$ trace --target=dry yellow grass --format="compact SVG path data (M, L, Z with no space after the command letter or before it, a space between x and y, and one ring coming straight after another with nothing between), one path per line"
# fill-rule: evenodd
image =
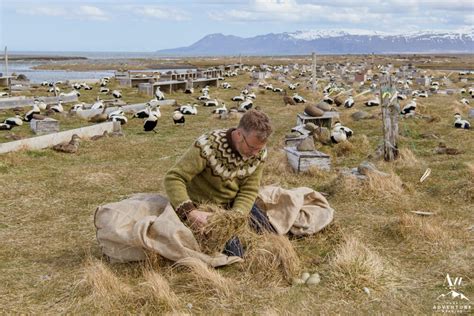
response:
M148 270L144 270L144 276L145 282L140 284L143 289L140 294L145 298L151 298L150 301L153 305L158 306L162 306L161 310L171 310L171 311L179 309L180 305L181 305L178 297L173 291L170 287L169 282L163 276L158 273L154 271Z
M248 230L248 217L240 212L235 212L224 210L217 206L209 204L200 204L199 209L213 214L209 219L207 224L203 227L195 230L195 235L200 245L203 252L209 254L219 253L223 251L226 243L230 239L235 236L239 236Z
M397 160L395 162L396 165L402 168L419 168L421 164L421 163L414 154L409 148L401 148L399 152L399 156Z
M91 258L85 263L84 274L84 278L79 285L84 287L84 291L88 292L88 296L86 300L95 305L96 308L100 309L113 310L117 311L134 301L136 297L132 287L120 280L118 276L113 273L107 265L100 261Z
M345 236L343 241L334 252L334 254L329 263L332 269L332 278L336 286L346 290L361 290L365 287L372 289L381 289L393 286L397 277L396 273L390 266L387 260L382 257L376 252L370 249L356 237L352 236Z
M343 156L350 155L351 153L354 149L354 147L352 143L348 141L345 141L334 145L333 150L336 156Z
M185 284L180 285L190 292L199 293L199 295L211 294L216 297L223 298L229 298L235 289L235 283L231 280L224 277L216 270L213 268L208 266L198 259L189 257L180 260L175 263L175 267L184 267L188 269L188 273L184 273L181 279Z
M468 167L468 170L471 176L474 177L474 163L470 162L466 162L466 166Z
M334 179L332 187L332 192L346 197L349 194L361 199L378 199L382 198L395 199L399 199L404 191L401 180L395 173L386 174L370 173L366 179L359 179L354 175L342 175L339 177Z
M427 114L440 119L432 122L424 119L400 120L400 160L394 163L376 162L378 169L388 173L388 177L373 177L364 182L337 174L337 168L355 168L373 152L382 139L380 108L365 108L358 99L353 109L338 108L343 122L355 132L350 153L336 156L331 145L317 145L320 151L331 154L332 169L329 173L316 170L297 174L288 166L283 148L283 138L295 124L296 114L303 111L304 105L283 107L281 94L258 89L256 102L271 118L276 130L269 143L269 155L262 182L289 188L304 186L329 193L328 201L335 210L335 224L311 237L264 241L261 236L250 236L246 244L248 252L244 263L217 269L197 267L198 275L190 268L171 268L173 263L154 255L146 263L114 264L98 261L101 256L95 237L93 213L98 205L119 200L137 192L164 192L162 181L166 172L199 135L211 129L233 127L238 120L218 120L211 117L211 109L200 107L198 115L187 117L185 128L174 127L171 118L174 107L163 107L157 135L143 133L141 120L131 120L124 126L125 138L105 138L97 142L83 141L77 155L66 155L47 150L17 152L0 156L0 236L3 242L0 248L0 309L8 314L163 314L167 313L224 314L353 314L429 314L448 272L465 280L464 295L474 297L472 261L472 233L474 193L474 139L470 132L453 129L453 105L460 95L433 95L423 101ZM226 79L235 88L228 90L211 87L211 95L225 101L238 94L251 80L248 73ZM291 276L302 271L319 272L322 282L316 287L292 287L288 282ZM450 147L462 148L464 153L456 156L432 155L433 148L442 140ZM126 103L146 102L150 98L137 93L136 88L122 88ZM321 63L332 61L340 63L364 61L365 56L322 56ZM293 59L254 58L251 62L277 64L295 61L307 63L304 56ZM195 101L195 96L176 92L165 95L181 104ZM59 117L63 128L78 127L87 123L72 117ZM321 95L301 87L296 91L312 102L320 101ZM355 121L349 119L351 112L366 110L374 119ZM434 211L437 215L427 219L404 214L412 210ZM392 56L376 56L376 63L406 64ZM228 63L236 58L221 60L200 59L192 60L202 65ZM96 98L97 91L81 94L81 101L90 102ZM421 184L419 179L427 167L433 169L430 177ZM26 136L32 136L25 124L17 133ZM359 286L371 287L373 296L367 296ZM273 79L266 79L276 87L286 87L283 83ZM466 85L453 76L454 89ZM422 137L427 131L435 133L440 139ZM454 57L456 62L462 59L466 65L472 56ZM4 143L9 132L0 131L0 141ZM45 89L39 88L31 93L45 96ZM0 114L1 119L14 113L7 111ZM423 57L410 57L416 65ZM304 85L308 77L294 79ZM112 81L111 88L117 88L119 83Z
M450 246L452 241L446 232L441 223L439 223L434 219L430 217L425 218L421 216L412 214L401 214L398 220L394 222L394 230L405 239L414 242L426 242L436 247L443 247Z
M366 188L369 190L365 193L371 194L378 197L400 197L403 193L402 181L401 181L400 177L393 173L386 175L382 175L374 173L369 174Z
M245 256L244 268L248 274L252 275L263 285L267 286L271 285L275 286L280 285L284 282L289 283L293 277L297 276L301 269L300 260L292 244L287 237L270 234L264 234L256 237L251 243L247 242L250 245L247 253Z

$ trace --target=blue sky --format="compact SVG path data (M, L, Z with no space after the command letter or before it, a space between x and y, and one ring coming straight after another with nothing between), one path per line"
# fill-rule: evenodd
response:
M362 1L334 0L309 1L301 0L220 0L169 0L165 1L139 0L134 1L114 0L62 0L0 0L0 47L7 45L10 51L108 51L149 52L161 49L188 46L208 34L217 33L247 37L270 33L291 32L299 30L347 30L351 32L361 32L374 31L388 33L400 33L430 30L460 31L468 29L472 31L474 23L474 0L427 0L423 1L407 0L366 0Z

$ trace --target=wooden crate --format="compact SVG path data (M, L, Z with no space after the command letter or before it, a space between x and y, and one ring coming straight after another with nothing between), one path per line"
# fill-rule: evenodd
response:
M332 112L325 112L322 116L318 117L313 117L308 115L304 113L298 113L297 116L297 125L305 125L305 124L310 122L316 124L314 125L330 128L332 127L332 121L333 119L337 119L339 118L339 114L338 112L334 112L330 111Z
M285 147L284 150L286 151L289 164L297 173L307 171L310 167L314 166L323 170L329 171L331 167L331 163L330 156L324 153L320 152L316 150L312 151L299 151L294 147Z
M145 94L149 96L153 96L154 91L153 86L153 84L149 83L141 83L139 84L138 85L138 92L141 93Z
M298 137L286 138L285 139L285 146L290 147L295 147L302 141L307 137L309 137L306 135L302 135Z
M40 120L32 119L30 122L30 126L32 130L35 134L41 135L54 133L59 132L59 121L56 120L51 118L45 118L44 120Z

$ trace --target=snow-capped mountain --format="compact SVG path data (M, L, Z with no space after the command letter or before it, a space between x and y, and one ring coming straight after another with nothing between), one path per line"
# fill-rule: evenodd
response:
M426 31L403 34L391 34L380 32L373 32L362 30L350 30L346 31L334 30L319 30L299 31L288 33L273 33L246 38L230 35L224 35L220 33L208 35L188 47L161 50L157 53L164 55L253 55L290 55L309 54L313 51L322 54L345 54L390 53L474 53L474 29L470 28L459 32Z

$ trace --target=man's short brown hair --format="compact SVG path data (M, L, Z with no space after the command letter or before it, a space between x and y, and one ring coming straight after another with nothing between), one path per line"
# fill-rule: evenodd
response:
M264 113L258 110L250 109L244 114L240 120L238 127L248 133L252 132L252 131L256 133L257 137L262 141L266 141L272 132L271 122L268 116Z

